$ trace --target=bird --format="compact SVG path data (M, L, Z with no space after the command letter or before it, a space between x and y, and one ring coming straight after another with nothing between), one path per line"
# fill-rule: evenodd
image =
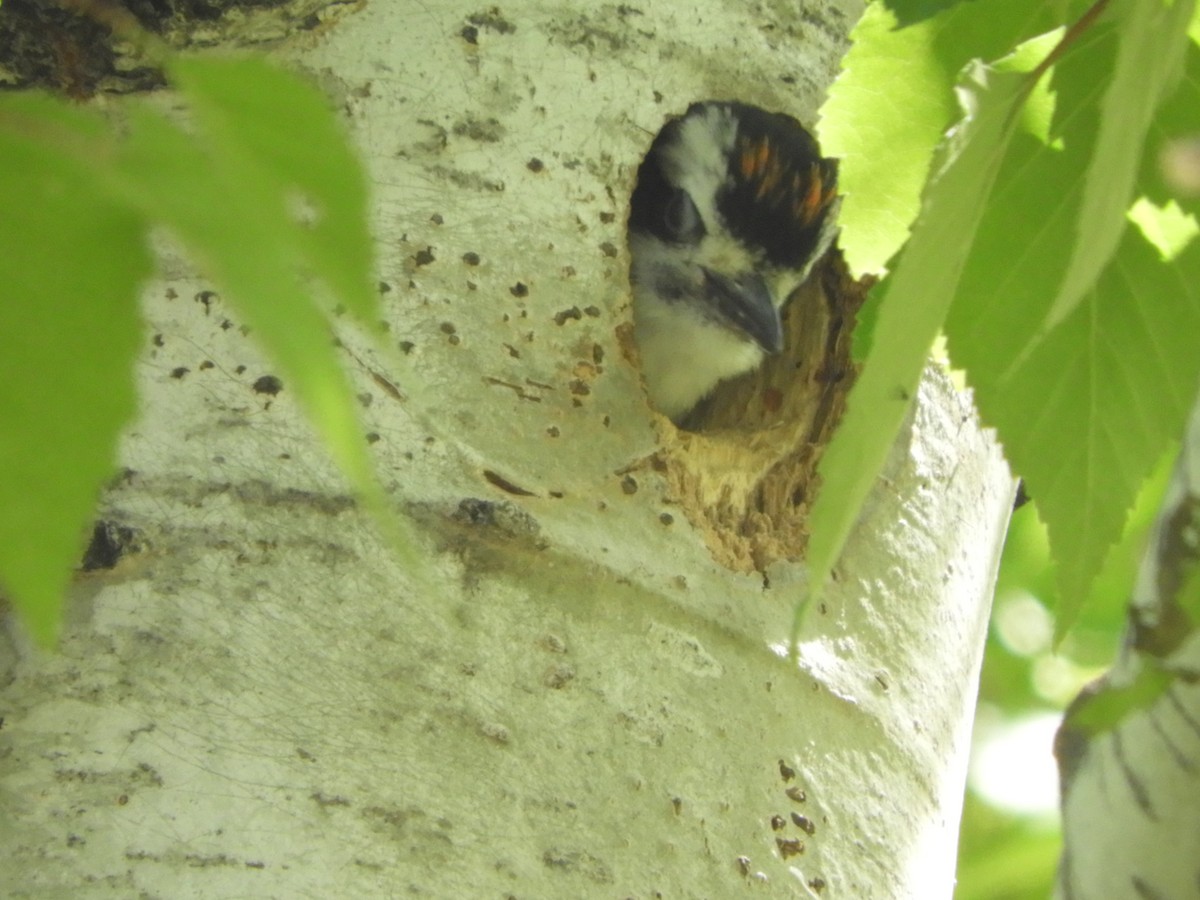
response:
M815 137L794 117L741 102L708 100L692 103L683 114L669 119L657 134L638 169L627 222L634 333L650 404L678 425L720 382L759 367L766 355L782 352L784 340L780 309L831 244L836 234L837 160L822 157Z

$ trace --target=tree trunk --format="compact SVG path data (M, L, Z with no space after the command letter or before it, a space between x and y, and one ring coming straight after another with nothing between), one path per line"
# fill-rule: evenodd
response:
M769 896L950 897L968 745L991 590L1014 487L998 448L939 370L927 372L912 415L828 589L804 620L797 662L785 655L794 606L806 588L801 562L721 551L738 536L708 513L750 496L738 457L717 456L647 409L625 341L629 315L623 228L634 171L662 119L702 97L734 97L812 120L861 2L809 3L787 20L738 9L507 6L371 4L289 52L343 102L375 184L384 312L397 352L377 354L352 334L342 335L380 473L417 532L419 564L405 566L353 503L284 389L263 392L273 371L239 328L236 310L186 274L148 290L149 346L138 368L145 408L121 451L125 474L102 499L103 532L128 552L117 564L77 580L60 654L34 653L12 628L1 663L0 880L10 895L145 896L730 897L752 888ZM703 471L704 497L680 489Z

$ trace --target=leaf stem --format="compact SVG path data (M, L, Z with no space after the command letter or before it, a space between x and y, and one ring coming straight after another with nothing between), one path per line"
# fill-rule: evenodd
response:
M1098 0L1074 23L1069 27L1060 40L1047 56L1030 74L1030 82L1029 91L1052 66L1056 64L1071 46L1090 28L1109 5L1109 0Z

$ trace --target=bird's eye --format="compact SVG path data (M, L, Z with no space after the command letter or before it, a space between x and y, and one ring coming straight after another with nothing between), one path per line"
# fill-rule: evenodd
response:
M664 209L664 225L667 233L672 240L685 242L695 240L702 234L704 229L698 210L686 190L678 189L673 192Z

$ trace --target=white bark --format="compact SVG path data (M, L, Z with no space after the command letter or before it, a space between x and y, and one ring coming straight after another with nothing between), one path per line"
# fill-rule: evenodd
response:
M206 285L182 276L149 292L147 315L160 340L138 367L146 406L122 453L132 473L104 497L105 515L137 529L145 546L107 574L78 582L60 655L35 654L14 634L1 656L0 881L9 896L308 896L729 897L750 889L769 896L927 899L950 896L969 733L994 573L1013 488L998 449L944 376L933 370L820 608L807 616L797 668L781 651L804 580L800 563L774 563L768 581L717 565L686 506L644 462L671 430L648 411L618 336L629 317L623 230L632 172L663 117L704 96L735 97L812 118L859 3L844 0L787 20L749 12L510 5L481 19L473 45L460 35L476 4L370 4L295 54L343 97L376 181L386 312L396 342L412 342L402 368L349 342L379 469L418 526L422 567L404 568L351 503L285 390L272 400L250 386L268 371L226 304L191 301Z
M1130 609L1123 647L1111 671L1083 692L1070 709L1055 746L1061 772L1064 845L1056 896L1065 900L1096 900L1127 897L1142 900L1189 900L1200 893L1200 684L1200 637L1197 633L1197 561L1200 557L1200 402L1198 398L1178 462L1142 562ZM1135 684L1146 684L1152 673L1163 680L1159 692L1146 693L1099 733L1072 720L1083 707L1129 692Z

